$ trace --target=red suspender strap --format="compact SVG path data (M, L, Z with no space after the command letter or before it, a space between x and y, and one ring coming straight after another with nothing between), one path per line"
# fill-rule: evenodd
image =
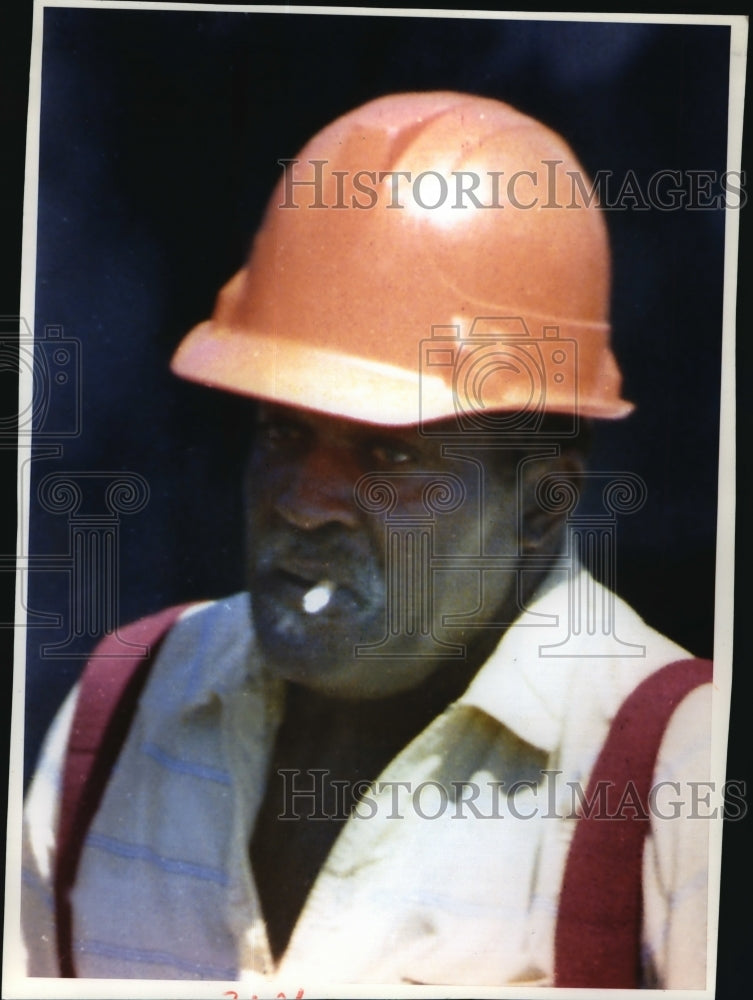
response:
M72 949L72 918L70 898L86 833L99 805L110 774L126 736L154 655L162 639L188 605L179 605L142 619L101 640L83 671L64 766L58 830L54 888L59 962L61 977L76 977ZM133 645L133 651L123 649L129 645Z
M584 988L637 988L640 984L640 947L642 912L642 860L644 839L649 827L648 801L658 751L670 717L682 699L696 687L712 680L712 663L704 660L685 660L669 664L644 680L619 708L589 782L586 802L594 804L591 813L580 815L566 864L559 906L555 942L555 986ZM606 788L603 807L597 789Z

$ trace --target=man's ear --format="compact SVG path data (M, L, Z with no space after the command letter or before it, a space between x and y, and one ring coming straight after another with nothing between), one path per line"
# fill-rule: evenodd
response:
M567 487L567 478L575 478L585 470L585 460L580 451L570 448L555 456L525 458L519 465L520 529L521 548L523 553L556 554L560 546L564 521L575 505L573 498L577 498L579 491L576 484L570 492ZM554 482L546 490L545 477L555 476Z

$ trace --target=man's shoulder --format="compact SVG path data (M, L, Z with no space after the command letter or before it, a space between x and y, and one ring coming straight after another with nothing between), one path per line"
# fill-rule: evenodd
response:
M200 622L223 626L234 626L247 625L249 618L249 594L245 591L238 592L221 598L199 600L185 604L175 624L175 628L185 629L190 622L195 625Z
M225 597L197 601L186 604L171 629L169 634L198 635L213 636L218 643L226 642L240 633L249 634L251 626L249 596L245 590Z
M692 658L687 650L646 623L631 606L581 568L579 575L553 575L548 585L508 631L461 699L482 709L534 745L552 751L570 729L604 734L623 701L648 677L671 663Z
M614 603L613 634L622 648L617 647L612 658L611 678L614 684L616 694L621 698L625 697L648 677L656 674L671 663L696 660L695 654L655 628L641 617L639 613L621 597L613 595Z
M253 655L254 645L248 593L240 592L228 597L192 604L186 607L163 637L151 668L149 681L143 701L146 708L150 703L158 704L162 713L171 704L180 709L203 703L214 694L220 694L239 686L252 675L259 660Z

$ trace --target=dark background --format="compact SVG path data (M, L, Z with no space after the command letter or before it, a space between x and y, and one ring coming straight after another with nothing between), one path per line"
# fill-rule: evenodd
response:
M183 333L210 313L217 289L240 265L283 158L293 156L315 131L344 111L380 94L409 89L460 89L499 98L546 122L566 137L589 172L634 170L644 182L658 169L725 170L729 30L707 26L178 12L47 10L45 22L36 317L37 337L52 323L80 342L81 434L63 439L54 432L67 425L71 394L53 392L42 425L63 454L33 462L32 498L44 474L135 471L149 483L149 503L119 523L118 618L124 622L177 601L224 595L241 586L236 400L173 379L166 366ZM649 622L701 656L712 653L724 213L633 211L607 213L614 253L613 340L636 413L626 421L602 426L596 440L594 467L639 473L650 486L646 507L619 522L618 589ZM72 620L70 576L50 568L29 574L29 608L62 616L62 628L31 629L28 643L26 762L30 769L52 714L83 665L93 637L75 636L66 659L42 655L46 646L66 641ZM41 563L69 552L69 519L32 506L31 552ZM729 962L722 973L731 988L736 972ZM743 932L729 927L731 948ZM728 843L741 835L728 823Z

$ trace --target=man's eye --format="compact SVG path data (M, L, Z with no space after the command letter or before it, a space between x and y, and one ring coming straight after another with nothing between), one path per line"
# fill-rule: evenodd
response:
M415 457L412 451L399 443L395 443L377 442L371 446L370 451L371 456L382 466L398 466L410 464L415 461Z
M294 446L303 440L304 432L301 426L292 421L276 421L268 420L260 423L257 428L257 442L262 446L271 449L281 449Z

